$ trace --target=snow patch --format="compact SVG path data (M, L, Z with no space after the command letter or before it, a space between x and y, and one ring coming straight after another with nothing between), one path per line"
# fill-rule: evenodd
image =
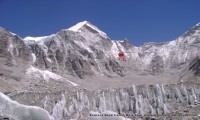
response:
M171 41L167 44L170 46L176 46L176 41L174 40L172 41Z
M39 37L34 37L28 36L23 39L25 42L29 41L40 42L44 42L50 39L55 35L53 33L52 35Z
M33 53L31 53L33 59L33 63L35 63L36 59L36 55Z
M8 48L8 50L12 55L13 57L13 44L11 42Z
M78 86L79 85L66 79L58 75L47 70L45 70L43 71L39 69L32 66L26 70L26 74L32 76L32 77L41 78L41 76L44 80L48 81L52 79L55 80L62 81L66 81L70 83L70 84L74 86Z
M52 63L52 60L51 59L47 57L47 61L51 63Z
M113 45L112 43L112 47L111 50L113 55L117 58L118 57L119 49L117 45L118 44L114 42L116 41L112 41Z
M15 36L16 34L17 36L17 34L10 32L11 34Z

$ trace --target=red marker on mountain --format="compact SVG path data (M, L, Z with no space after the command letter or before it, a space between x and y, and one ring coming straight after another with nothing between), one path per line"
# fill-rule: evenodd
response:
M121 61L126 61L125 57L123 52L119 52L118 54L118 58L119 57Z

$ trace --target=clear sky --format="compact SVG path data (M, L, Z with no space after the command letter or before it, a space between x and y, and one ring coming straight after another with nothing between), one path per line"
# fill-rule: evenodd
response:
M161 42L165 41L174 40L199 22L200 22L200 0L0 0L0 26L1 26L21 36L22 38L26 36L43 36L52 34L57 32L61 29L65 29L70 27L74 25L79 22L86 20L90 22L95 25L103 31L112 39L116 40L120 40L126 38L131 41L135 45L140 45L146 42Z

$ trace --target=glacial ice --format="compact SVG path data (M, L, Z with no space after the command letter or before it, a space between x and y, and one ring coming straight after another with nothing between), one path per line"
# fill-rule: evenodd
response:
M181 102L186 101L187 103L187 99L184 99L184 96L189 96L188 104L194 104L196 98L196 94L194 88L191 88L191 95L184 86L180 87L181 88L176 87L171 89L171 91L166 92L166 89L164 85L158 85L158 84L151 87L147 87L139 88L138 86L132 85L132 86L128 88L114 89L103 90L90 93L82 91L78 91L75 93L75 97L70 98L71 102L67 102L65 106L67 110L67 116L69 116L73 114L77 114L76 111L82 111L85 107L88 110L95 112L99 114L103 114L108 111L111 111L118 114L125 114L129 113L135 115L169 115L171 112L173 106L170 106L167 101L170 99L174 101L174 104L181 104ZM107 119L102 116L92 117L95 120L100 120ZM118 118L112 118L115 119L120 119ZM78 113L81 114L80 112Z
M20 104L15 101L13 101L8 97L2 93L0 91L0 116L2 116L15 119L16 120L51 120L52 118L47 111L41 108L34 106L28 106Z
M61 120L63 117L63 113L66 103L66 101L64 96L62 93L62 99L54 106L52 115L53 117L54 118L56 119L54 120Z
M29 107L22 105L16 108L16 106L19 104L15 102L4 102L7 101L12 101L7 97L1 97L6 95L1 95L0 103L4 103L0 105L0 115L7 116L13 118L18 118L15 116L24 116L24 118L31 116L33 116L32 120L38 116L43 112L48 116L46 117L53 120L72 119L77 120L84 117L85 113L105 114L105 113L109 114L119 114L121 115L126 114L130 114L134 116L140 115L169 115L174 108L173 104L179 104L186 103L189 105L194 105L194 103L198 101L197 95L195 91L198 91L193 87L189 87L188 89L184 86L168 88L168 92L165 85L157 85L151 86L144 86L142 87L133 85L129 88L109 89L105 90L93 91L93 92L85 90L81 90L75 91L67 96L68 92L63 92L59 101L54 104L51 113L51 117L48 117L49 115L46 111L40 108L34 107ZM122 120L129 119L125 116L120 117L113 116L115 117L95 116L90 116L87 114L86 116L91 118L93 120L97 120L116 119ZM20 111L26 111L22 114L18 114L13 117L14 109L20 109ZM49 97L45 97L44 106L48 106L49 101L52 99L48 96ZM35 112L34 109L37 109L42 112ZM5 110L5 105L7 107ZM9 104L14 103L16 104Z

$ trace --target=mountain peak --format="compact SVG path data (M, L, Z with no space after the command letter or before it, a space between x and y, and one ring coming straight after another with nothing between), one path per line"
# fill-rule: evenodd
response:
M80 22L73 26L67 29L72 31L79 32L77 31L85 25L89 23L88 21L82 21L84 22Z
M84 22L80 22L73 26L67 29L75 32L81 32L81 29L85 26L86 26L92 29L97 32L102 36L106 38L108 38L106 34L107 33L105 33L99 29L99 28L92 24L88 21L82 21Z

